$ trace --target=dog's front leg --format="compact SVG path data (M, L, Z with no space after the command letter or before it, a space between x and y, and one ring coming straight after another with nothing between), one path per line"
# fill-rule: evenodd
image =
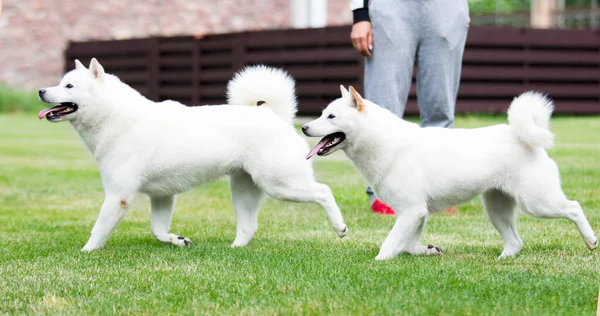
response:
M392 205L398 214L397 219L391 231L384 241L379 253L375 259L378 260L385 260L393 258L403 251L409 253L413 253L420 240L424 224L428 214L427 208L425 203L419 203L419 205L415 205L411 207Z
M119 223L123 218L129 209L133 198L133 194L124 197L108 193L103 204L98 218L92 230L90 238L81 251L92 251L100 248L104 245Z
M178 246L191 246L192 244L191 239L171 233L170 230L175 202L175 195L161 197L151 196L151 229L154 236L161 242L171 244Z

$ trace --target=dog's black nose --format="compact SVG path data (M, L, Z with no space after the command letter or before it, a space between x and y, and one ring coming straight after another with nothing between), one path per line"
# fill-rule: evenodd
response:
M307 125L303 125L305 126L302 126L302 131L306 136L310 136L307 134L307 132L309 128Z
M40 89L39 92L39 96L41 97L45 94L46 90L44 89Z

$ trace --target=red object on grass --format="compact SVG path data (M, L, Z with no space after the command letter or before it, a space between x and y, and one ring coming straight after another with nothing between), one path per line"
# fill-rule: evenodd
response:
M384 215L396 215L395 211L389 206L387 205L383 202L378 199L377 198L371 206L373 212L376 213ZM457 207L452 207L444 211L445 213L453 215L456 215L457 211Z
M372 209L374 213L376 213L384 215L396 215L396 214L393 209L378 199L376 199L371 206Z
M457 209L456 207L452 207L444 211L447 214L456 215L457 213Z

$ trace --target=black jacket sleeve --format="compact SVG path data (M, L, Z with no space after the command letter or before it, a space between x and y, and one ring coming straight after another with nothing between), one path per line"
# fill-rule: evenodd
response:
M368 6L368 4L369 0L352 0L351 3L351 8L353 12L353 23L356 23L362 21L370 21Z

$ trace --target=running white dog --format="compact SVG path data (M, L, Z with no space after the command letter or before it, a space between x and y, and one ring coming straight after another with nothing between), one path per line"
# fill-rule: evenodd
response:
M342 97L329 104L320 118L303 126L303 133L308 136L326 136L308 155L307 159L316 154L325 156L341 148L383 201L391 205L398 215L395 225L384 241L376 260L391 259L401 252L416 254L442 254L438 247L420 245L420 239L427 215L467 201L481 193L490 220L502 236L505 248L499 257L515 256L523 245L516 228L517 206L530 215L549 218L567 218L576 224L583 239L591 251L598 247L598 241L578 202L568 200L561 189L558 168L543 148L552 147L554 135L549 131L549 122L553 106L550 100L535 92L524 93L513 101L508 112L509 124L473 129L421 128L417 125L400 119L390 112L363 98L351 87L349 92L341 86Z
M195 107L191 108L174 101L156 103L147 99L113 75L107 74L96 59L92 59L88 70L76 59L76 68L65 75L58 86L41 89L39 95L42 101L58 105L40 112L38 116L52 122L69 120L98 162L105 190L106 196L90 238L82 250L89 251L102 247L130 207L134 194L139 191L148 194L151 200L151 231L159 241L179 246L191 245L190 239L169 232L176 194L187 190L193 186L215 180L229 174L232 200L237 220L237 232L232 247L245 246L256 232L258 210L265 193L278 199L302 202L314 202L324 207L333 226L340 237L345 236L347 229L339 209L328 186L315 182L311 165L303 157L308 148L304 139L296 133L291 123L296 109L293 79L281 70L264 67L247 68L230 82L228 94L231 101L242 102L237 105ZM246 105L263 105L257 108Z

